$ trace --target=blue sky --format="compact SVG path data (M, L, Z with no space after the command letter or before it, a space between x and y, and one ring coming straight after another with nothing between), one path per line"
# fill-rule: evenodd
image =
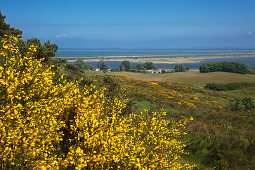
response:
M45 0L41 1L37 0L0 0L0 8L3 14L7 16L6 21L13 27L23 30L23 39L34 37L40 38L43 41L49 40L58 44L59 48L120 48L127 49L131 48L140 49L181 49L236 48L255 48L255 0L71 0Z

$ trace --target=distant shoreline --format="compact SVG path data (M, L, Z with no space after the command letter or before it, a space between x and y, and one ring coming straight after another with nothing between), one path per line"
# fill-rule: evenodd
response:
M169 64L188 63L197 63L205 59L224 58L233 58L252 57L250 58L255 57L255 55L223 55L201 56L188 56L182 57L184 56L176 57L170 57L172 56L166 57L157 57L158 55L153 55L147 56L148 55L144 56L104 56L88 57L84 56L70 57L54 57L56 58L60 58L67 59L68 62L74 62L78 59L82 59L85 62L96 62L100 60L107 61L122 61L126 60L132 62L140 63L145 62L150 62L162 64ZM163 56L164 55L159 55L161 56Z

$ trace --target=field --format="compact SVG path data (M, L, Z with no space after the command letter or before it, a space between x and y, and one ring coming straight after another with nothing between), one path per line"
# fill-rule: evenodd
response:
M255 82L255 75L247 74L245 75L233 73L220 72L206 73L201 73L198 71L190 71L188 72L183 72L164 74L147 74L141 73L123 72L111 73L109 74L124 76L140 80L149 81L167 81L179 83L184 84L189 84L198 87L202 88L208 83L222 83L243 82ZM249 96L255 99L255 89L253 88L246 88L244 89L227 91L226 93L230 94L237 97L242 97Z
M2 41L5 49L2 53L6 58L6 62L0 67L1 103L1 145L0 163L3 169L51 169L55 167L61 169L139 169L144 167L150 169L191 169L194 165L202 169L255 169L255 159L255 104L251 97L254 93L252 88L233 91L229 93L203 89L204 85L209 82L227 83L232 82L254 82L254 75L246 75L226 73L201 73L194 71L184 73L146 74L119 72L93 72L85 71L73 64L60 65L57 60L54 65L48 64L41 64L41 61L30 56L36 51L33 45L23 58L15 45L19 38L12 37Z
M221 72L205 73L201 73L198 71L191 71L187 72L183 72L164 74L146 74L142 73L122 72L113 72L109 73L95 72L86 72L86 74L106 74L123 76L136 79L138 80L151 81L167 81L185 84L189 84L195 86L203 88L207 83L213 83L211 82L218 83L223 83L238 82L242 81L249 82L255 82L255 75L247 74L246 75L231 73Z
M249 74L243 75L239 74L219 72L209 73L200 73L197 71L191 71L184 73L152 74L122 72L104 73L100 72L92 73L87 73L87 79L90 79L100 86L108 88L112 86L126 89L125 94L128 99L127 112L138 112L147 109L151 111L165 111L169 119L179 120L185 118L193 117L195 119L187 126L188 134L186 141L187 146L186 150L191 154L184 157L185 159L195 163L201 168L232 169L253 169L255 156L254 150L255 142L254 134L255 130L254 119L254 110L249 110L242 108L238 110L232 109L235 99L248 97L252 97L255 102L254 87L222 92L202 89L205 84L211 82L219 83L242 82L255 82L255 76ZM118 93L116 90L114 93Z

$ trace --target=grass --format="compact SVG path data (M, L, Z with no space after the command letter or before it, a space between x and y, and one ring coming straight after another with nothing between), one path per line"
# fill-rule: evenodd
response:
M167 81L179 83L184 84L189 84L195 86L204 88L203 87L208 83L223 83L240 82L244 82L242 81L249 82L255 82L255 75L247 74L243 75L243 74L230 73L222 72L204 73L201 73L198 71L190 71L186 72L181 72L165 74L149 74L141 73L123 72L119 72L103 73L105 74L118 75L145 81Z
M255 87L250 87L248 88L247 88L235 90L226 91L226 93L227 93L233 96L240 97L251 97L255 102Z
M199 73L197 70L184 73L158 74L147 74L123 72L103 73L98 73L99 75L88 75L87 79L97 80L98 86L103 87L119 86L126 89L125 94L130 102L129 107L125 113L135 112L139 112L146 108L150 111L166 111L167 119L172 120L183 120L192 117L195 119L186 125L187 135L184 141L186 145L185 150L191 154L184 156L185 160L196 163L202 169L208 169L212 168L221 169L239 169L246 166L250 170L253 165L255 152L250 148L254 148L255 134L254 128L255 110L252 110L249 115L246 111L232 111L230 108L230 101L233 99L232 96L245 97L249 95L255 96L255 88L250 88L238 90L234 90L229 92L221 92L202 89L195 86L201 86L209 82L229 83L230 82L242 81L255 82L254 75L244 75L220 72L214 73ZM186 81L194 86L185 85ZM170 82L181 82L181 84ZM116 94L114 90L110 93ZM185 76L185 81L182 80Z

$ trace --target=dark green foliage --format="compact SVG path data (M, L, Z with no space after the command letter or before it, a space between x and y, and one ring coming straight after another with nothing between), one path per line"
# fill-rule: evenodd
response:
M21 39L20 39L18 44L21 54L23 54L27 53L28 49L31 45L35 45L37 50L35 54L37 57L35 58L39 59L44 58L44 62L46 62L51 59L50 58L55 56L56 51L58 50L58 46L54 43L50 43L50 41L48 41L42 44L40 40L36 38L32 38L25 41L24 41ZM22 34L22 31L14 28L11 28L10 25L5 23L5 16L2 15L0 10L0 40L4 35L5 34L17 36ZM22 36L18 37L21 38L21 37Z
M122 61L120 65L120 70L123 71L130 71L131 67L130 62L128 61Z
M6 17L2 15L1 10L0 13L0 40L4 35L5 34L10 35L10 34L15 36L23 34L22 33L22 31L18 29L12 28L11 29L10 25L5 23L5 19Z
M65 68L64 69L64 78L69 82L75 81L76 80L80 80L78 79L82 78L84 72L77 66L73 64L66 64Z
M191 69L188 67L186 67L182 64L176 64L174 68L174 71L177 72L185 72Z
M251 87L255 87L255 83L241 82L235 82L233 83L222 84L218 83L210 83L206 84L205 89L215 90L217 91L221 91L234 90L244 88Z
M35 55L38 56L35 58L39 59L44 58L44 62L50 61L51 57L54 57L56 52L57 52L58 48L58 46L54 43L51 44L50 41L48 41L42 44L40 39L34 38L30 38L32 39L27 39L27 41L20 41L18 45L19 45L21 53L25 53L29 50L27 49L32 45L36 46L37 51L36 51Z
M75 65L79 67L81 68L79 69L85 70L89 70L93 68L93 66L86 63L81 59L77 59L79 60L76 60Z
M105 62L101 60L98 62L98 67L99 69L104 71L108 69L109 69L109 68L106 62Z
M136 65L137 70L145 70L144 64L142 63L140 63Z
M76 81L79 82L80 87L84 88L84 85L89 85L93 84L93 81L86 78L84 72L84 71L74 64L66 64L64 68L60 74L64 74L64 79L68 82L72 82Z
M208 83L207 85L206 83L205 89L207 89L219 91L225 91L229 89L227 89L225 84L212 83Z
M105 95L108 99L113 101L114 103L113 99L114 101L114 97L118 96L120 92L121 87L120 86L118 83L118 82L111 78L111 76L104 76L103 79L103 84L100 84L104 86L106 90L105 91Z
M229 62L215 62L211 63L206 63L201 65L199 69L201 73L215 72L219 71L228 72L244 74L250 73L250 72L247 65L243 63Z
M146 62L143 64L145 69L149 70L153 70L157 69L156 65L154 63L150 62Z
M255 104L251 97L245 97L241 99L235 99L230 102L230 107L232 111L249 111L249 112L254 109L255 109Z
M121 70L118 69L111 69L111 72L117 72Z
M151 62L144 62L146 63L141 63L137 64L136 68L138 69L136 70L155 70L157 68L155 64Z
M255 104L251 97L244 97L242 100L242 102L244 106L245 110L251 110L255 108Z
M66 64L65 69L71 71L69 72L79 73L83 73L83 71L77 66L73 64Z

